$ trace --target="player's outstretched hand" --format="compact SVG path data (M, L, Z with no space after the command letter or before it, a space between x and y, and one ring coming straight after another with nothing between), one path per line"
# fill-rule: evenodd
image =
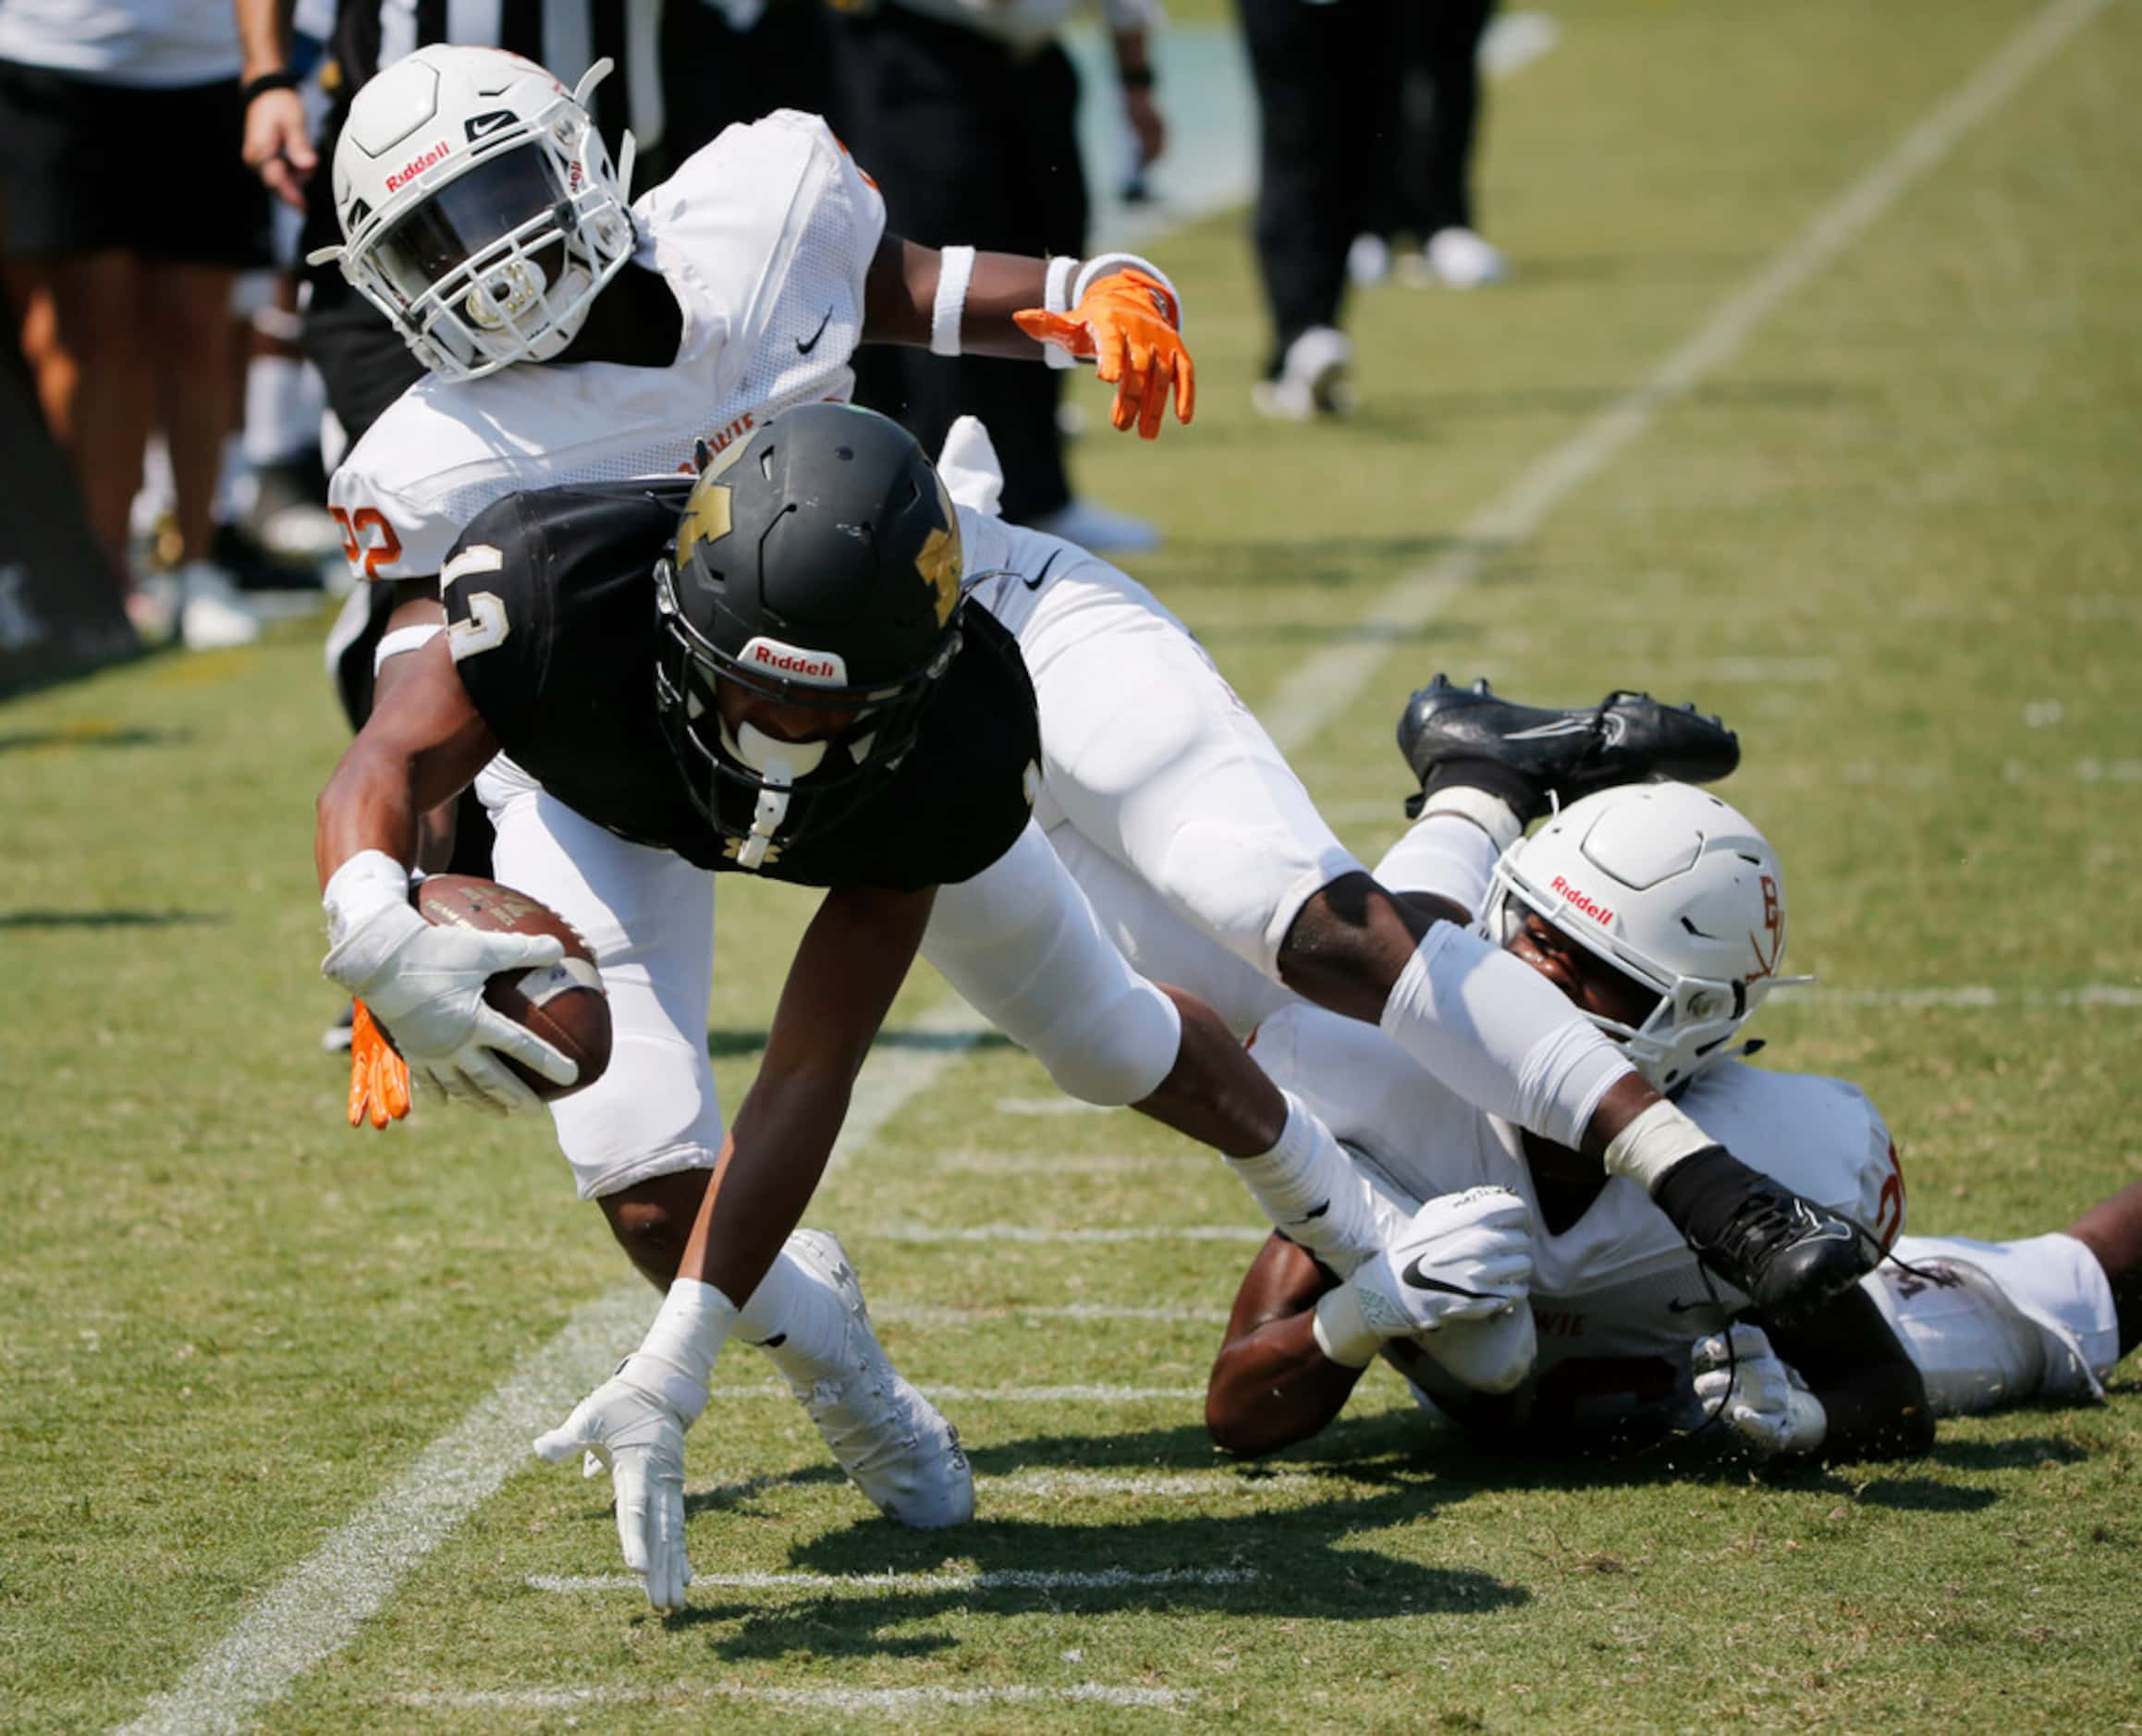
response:
M1136 426L1144 439L1157 438L1171 395L1178 421L1186 425L1193 420L1195 399L1194 367L1180 332L1180 308L1169 287L1144 271L1128 267L1094 281L1077 305L1062 315L1039 308L1019 311L1012 316L1022 331L1039 342L1062 348L1077 359L1095 361L1098 380L1118 386L1110 421L1119 432Z
M1763 1456L1812 1453L1818 1449L1827 1433L1827 1412L1798 1374L1777 1356L1766 1335L1755 1326L1735 1324L1728 1334L1710 1337L1697 1343L1692 1360L1694 1391L1707 1416L1717 1415Z
M554 1465L585 1453L587 1476L606 1466L612 1476L618 1536L627 1568L643 1578L651 1606L666 1613L682 1608L692 1575L686 1553L683 1495L683 1454L686 1431L705 1403L705 1389L658 1359L641 1354L627 1358L617 1374L575 1408L565 1423L534 1441L534 1453Z
M368 1120L374 1129L383 1129L408 1115L411 1103L408 1066L383 1035L363 1000L354 1001L350 1049L351 1070L347 1115L351 1128L361 1127Z

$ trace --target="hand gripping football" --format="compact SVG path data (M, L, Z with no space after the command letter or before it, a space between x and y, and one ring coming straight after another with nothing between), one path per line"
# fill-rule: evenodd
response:
M447 874L425 877L415 889L418 911L434 925L456 925L483 931L557 937L565 947L566 958L554 967L500 972L487 981L484 1001L558 1049L580 1067L578 1080L572 1086L559 1086L507 1057L504 1063L541 1097L549 1102L585 1088L602 1076L612 1056L612 1025L606 996L587 942L562 917L536 899L495 882L469 875Z

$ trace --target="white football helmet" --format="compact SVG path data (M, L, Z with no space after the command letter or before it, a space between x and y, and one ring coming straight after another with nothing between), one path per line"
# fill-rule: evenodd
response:
M1769 992L1780 978L1786 933L1781 873L1773 849L1749 820L1717 797L1686 784L1634 784L1601 791L1573 803L1503 852L1490 883L1483 918L1491 939L1505 945L1529 910L1620 972L1659 991L1659 1006L1637 1029L1588 1014L1604 1032L1624 1043L1638 1071L1660 1093L1677 1089L1728 1053L1726 1045Z
M571 342L597 292L624 266L636 242L626 197L633 148L628 134L615 171L584 102L612 64L599 59L572 92L532 61L498 49L438 44L419 49L382 71L357 92L335 152L331 189L345 243L311 253L309 263L337 261L350 284L385 312L426 367L451 378L475 379L516 361L548 360Z

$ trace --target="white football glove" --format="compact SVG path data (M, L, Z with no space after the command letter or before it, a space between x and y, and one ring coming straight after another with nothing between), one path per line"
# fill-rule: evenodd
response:
M641 1349L623 1362L613 1376L580 1403L562 1424L533 1441L535 1454L555 1465L584 1453L583 1475L592 1477L606 1466L611 1473L619 1540L627 1568L642 1576L651 1606L665 1613L682 1608L692 1577L685 1545L683 1461L685 1434L706 1407L708 1376L739 1311L717 1288L681 1278L673 1284Z
M1765 1334L1756 1326L1736 1323L1727 1335L1709 1336L1695 1346L1692 1362L1694 1391L1707 1416L1718 1416L1762 1455L1805 1455L1818 1450L1827 1434L1827 1412L1798 1374L1777 1356Z
M561 1086L575 1082L579 1069L564 1054L483 1001L485 982L498 972L557 964L565 955L559 939L434 926L408 901L408 872L382 852L365 850L341 865L323 895L334 943L322 966L324 974L366 1003L375 1021L388 1031L411 1070L446 1094L492 1113L541 1109L543 1101L497 1058L505 1054Z
M706 1404L705 1388L667 1362L642 1353L627 1358L615 1375L576 1407L564 1424L535 1440L532 1449L546 1461L558 1464L585 1452L584 1475L607 1468L612 1477L618 1535L627 1569L643 1576L650 1604L664 1613L682 1608L691 1576L684 1538L683 1455L686 1432Z
M1433 1334L1446 1325L1505 1314L1524 1302L1533 1269L1529 1210L1518 1195L1501 1187L1481 1187L1427 1201L1389 1245L1318 1302L1315 1330L1320 1348L1334 1361L1363 1367L1386 1340Z

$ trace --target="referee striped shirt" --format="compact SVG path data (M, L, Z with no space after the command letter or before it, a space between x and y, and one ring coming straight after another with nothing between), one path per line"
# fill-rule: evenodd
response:
M643 152L652 152L661 141L666 126L659 45L666 0L339 0L333 45L340 77L337 96L338 106L376 72L422 46L439 43L505 48L543 65L570 89L593 61L607 55L618 68L593 94L594 116L614 153L624 129L631 129Z

